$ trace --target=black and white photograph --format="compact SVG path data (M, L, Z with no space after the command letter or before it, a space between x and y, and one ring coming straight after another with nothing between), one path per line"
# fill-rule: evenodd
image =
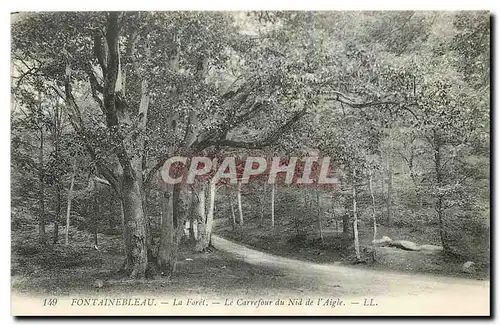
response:
M355 11L271 10L235 11L22 11L10 13L10 186L10 269L11 315L20 316L490 316L491 232L491 132L490 58L492 14L488 11L359 10Z

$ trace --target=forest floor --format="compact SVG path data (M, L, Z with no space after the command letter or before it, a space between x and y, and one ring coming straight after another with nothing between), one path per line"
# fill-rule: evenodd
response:
M196 253L185 245L181 246L175 273L172 277L138 282L125 279L117 271L123 260L121 249L121 239L119 235L98 235L99 251L94 249L93 236L85 231L71 229L71 242L69 246L64 245L61 236L60 243L50 248L41 249L36 240L36 225L30 225L12 231L11 284L13 291L20 294L57 295L68 295L72 294L89 295L102 293L111 294L142 293L161 293L189 295L211 294L216 296L235 295L243 295L248 297L263 296L279 293L290 295L297 295L310 292L316 295L330 293L334 287L336 292L354 293L357 285L350 286L329 280L327 285L316 282L314 277L290 277L289 272L282 266L249 261L224 248L204 253ZM423 256L433 264L432 269L427 266L417 269L413 268L417 259L410 258L417 253L398 250L397 255L389 255L391 260L372 266L338 266L349 264L349 250L340 249L336 250L312 247L300 249L295 244L266 241L266 235L249 225L232 232L218 227L219 233L265 251L306 261L325 264L337 268L348 268L349 272L344 272L346 277L353 273L384 273L388 269L406 272L400 275L412 276L410 272L430 272L442 274L452 274L479 279L488 279L486 274L465 275L451 272L459 269L455 262L441 261L441 257ZM391 279L389 274L382 283L373 287L383 286ZM267 235L277 239L278 230ZM103 287L95 286L98 280L103 281ZM384 270L380 271L367 270L368 268ZM244 239L241 234L249 234ZM352 283L345 279L341 282ZM261 257L267 254L261 253Z
M341 265L353 265L356 261L352 241L345 241L341 236L341 230L337 231L335 227L324 227L322 242L318 230L313 230L301 235L297 235L293 228L279 225L272 228L268 225L262 227L255 219L246 221L245 225L238 226L234 229L224 221L217 226L216 233L223 237L265 252L277 255L311 262ZM476 262L476 271L472 273L463 273L461 268L466 259L446 255L441 251L432 253L416 251L408 251L391 247L378 247L376 251L376 257L374 263L356 264L356 268L363 268L375 270L383 270L401 271L407 273L444 275L483 280L489 278L489 264ZM411 227L389 227L382 225L378 227L378 237L387 236L394 240L405 240L414 242L420 245L440 245L436 227L429 226L422 230ZM362 256L370 261L366 250L370 248L373 234L360 230L359 234Z
M192 295L209 294L217 296L234 295L263 296L285 290L299 293L300 284L289 282L279 270L252 265L241 261L229 254L216 250L204 253L196 253L185 245L181 246L175 272L173 277L139 281L125 279L117 271L123 261L121 250L122 242L120 236L98 235L100 253L93 249L93 236L83 231L71 230L71 245L58 244L42 251L36 240L36 226L34 225L27 230L12 232L11 275L11 289L18 294L43 295L66 295L77 294L82 296L104 294L110 295L150 293L174 295ZM95 286L98 280L104 281L102 287Z

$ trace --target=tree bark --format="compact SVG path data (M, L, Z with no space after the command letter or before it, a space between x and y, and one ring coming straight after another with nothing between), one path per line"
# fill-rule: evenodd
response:
M61 186L62 188L60 172L58 170L55 175L56 187L56 205L54 218L53 223L54 228L53 231L53 245L57 244L59 239L59 221L61 214ZM55 162L56 161L58 165L60 162L60 148L59 144L60 140L60 116L59 103L56 99L55 107L53 137L54 135Z
M43 126L40 126L40 134L39 157L39 167L38 171L39 191L39 210L38 227L39 239L40 243L45 244L46 240L45 221L45 196L44 173L44 160L43 156L44 144L44 139ZM40 106L41 108L41 101Z
M145 220L139 183L137 181L134 176L125 173L122 187L123 199L122 197L124 218L131 246L127 249L132 251L128 254L131 258L130 275L133 278L144 278L147 266L147 256L146 233Z
M94 226L93 224L94 244L97 248L98 246L98 223L100 211L99 208L99 204L98 195L100 195L96 192L94 195L93 204Z
M198 239L195 248L195 252L203 252L207 248L209 244L209 239L205 236L207 235L206 230L206 223L207 219L206 214L206 185L202 184L201 188L198 192L198 210L197 208L199 221L198 230Z
M371 197L372 205L372 210L373 230L373 241L377 239L377 228L376 211L374 194L373 190L372 177L373 179L372 171L370 171L369 174L369 189ZM372 256L374 262L376 258L376 249L375 242L374 242L373 242L372 249Z
M335 211L335 207L334 196L332 195L331 207L332 211L333 218L335 222L336 232L337 236L340 233L339 228L339 222L336 215Z
M197 225L197 219L196 219L194 214L190 214L189 217L189 236L188 234L189 241L193 242L191 243L196 243L197 239L197 228L196 223ZM194 196L194 191L193 194Z
M275 200L276 186L273 182L272 186L271 195L271 227L274 227L275 225Z
M321 242L322 248L324 245L324 241L322 223L322 213L320 197L319 190L320 189L316 189L316 199L318 208L317 215L319 231Z
M356 190L356 169L357 168L353 167L353 181L352 188L353 204L353 220L354 240L354 244L356 257L358 261L361 260L360 251L359 239L358 232L358 222L357 211Z
M53 222L54 229L53 230L53 243L54 245L58 243L59 237L59 220L61 213L61 199L62 201L61 194L61 187L60 183L59 176L57 176L56 185L56 205L54 217Z
M388 176L387 174L388 179L387 184L387 197L386 204L387 210L386 223L389 227L392 221L392 208L393 186L393 173L392 150L392 127L390 124L389 129L390 127L389 136L389 151L387 155L387 170Z
M239 218L238 223L241 225L245 224L244 223L243 213L242 208L242 199L241 190L242 184L241 186L241 181L238 181L237 186L237 197L238 215Z
M158 264L161 275L171 275L175 267L174 252L174 235L175 231L174 226L173 194L172 191L166 191L163 195L161 207L161 212L160 243L158 254Z
M121 268L121 271L127 273L132 269L133 258L132 257L132 251L131 247L132 245L129 230L126 224L125 214L124 209L123 201L120 197L120 208L122 227L123 248L125 257L124 262Z
M228 197L228 198L230 206L231 212L231 221L233 230L235 229L236 225L236 217L235 213L233 200L230 194Z
M206 233L206 237L208 240L208 246L212 245L211 244L211 237L214 218L215 203L216 191L216 185L214 181L210 182L209 191L209 205L207 214Z
M58 243L59 239L59 218L61 214L61 199L62 201L61 195L61 191L59 181L57 181L56 190L56 206L53 224L54 225L53 236L53 243L54 245Z
M351 240L353 238L353 234L351 226L350 216L347 212L342 215L342 235L343 239L347 240ZM348 207L346 207L347 209L348 211Z
M449 246L446 240L446 235L444 221L443 196L441 193L441 189L443 185L443 175L441 163L441 140L437 131L435 129L433 133L434 143L434 158L436 178L437 188L438 193L437 195L436 210L438 217L439 229L440 239L444 250L449 252L451 248Z
M377 226L376 215L375 200L373 191L372 180L372 173L370 170L369 179L369 189L371 197L372 205L372 210L373 230L373 240L376 240L377 236Z
M198 214L202 220L201 224L201 228L198 229L198 240L195 249L196 252L202 252L207 250L211 244L211 237L213 225L215 205L216 188L216 184L211 181L209 185L209 200L208 207L205 211L205 185L204 185L198 196L199 200L198 210Z
M261 194L261 199L260 216L260 225L262 226L264 222L264 211L265 203L267 188L267 182L264 182L262 196Z
M191 196L189 200L187 209L184 209L181 194L182 190L180 185L176 184L169 191L165 192L162 202L162 216L160 242L158 253L158 260L157 262L159 270L162 276L172 276L175 271L180 241L182 237L186 216L193 213L192 209L193 205Z

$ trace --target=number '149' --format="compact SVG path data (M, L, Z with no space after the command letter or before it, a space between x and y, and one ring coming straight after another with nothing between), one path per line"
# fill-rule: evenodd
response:
M53 306L57 305L57 298L47 298L49 299L44 299L43 304L43 306Z

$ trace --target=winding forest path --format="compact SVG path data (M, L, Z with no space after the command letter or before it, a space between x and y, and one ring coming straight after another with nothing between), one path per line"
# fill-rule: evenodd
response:
M407 315L420 314L443 315L489 315L490 282L442 276L408 274L389 271L379 271L328 264L319 264L291 259L264 253L213 235L212 242L215 248L226 252L238 259L251 264L279 270L288 278L293 279L294 283L304 284L304 295L320 297L325 296L339 298L351 303L352 308L358 308L366 302L376 302L378 306L370 306L365 309L366 314L386 314Z

